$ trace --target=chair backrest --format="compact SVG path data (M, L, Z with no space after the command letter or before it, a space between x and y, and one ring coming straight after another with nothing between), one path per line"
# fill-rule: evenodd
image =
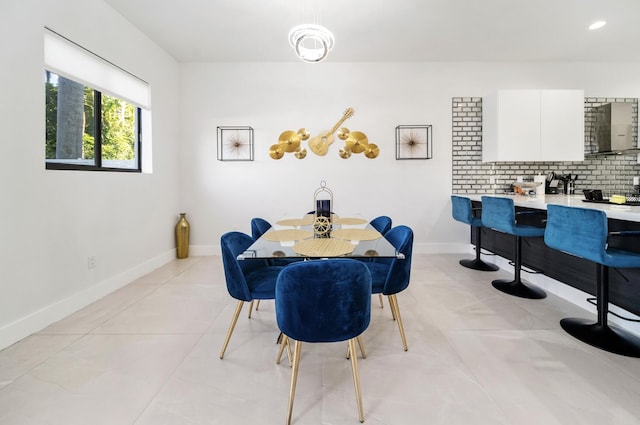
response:
M230 295L236 299L246 301L251 301L252 297L245 278L245 275L260 268L268 266L266 260L262 260L254 259L238 261L237 256L245 251L254 241L250 236L240 232L227 232L221 236L221 248L223 264L227 288Z
M471 225L473 222L473 216L472 203L470 198L453 195L451 196L452 208L452 215L455 220L461 222Z
M251 219L251 231L252 237L255 241L264 234L268 230L273 226L265 219L257 217Z
M383 235L387 233L391 229L392 225L392 219L387 216L379 216L371 220L369 224L375 229Z
M284 268L277 278L275 299L277 323L281 331L292 339L303 342L332 342L348 340L361 334L368 327L370 320L370 308L372 288L370 272L363 262L351 259L330 259L294 263Z
M383 291L384 295L395 294L402 291L408 287L410 280L410 275L412 259L413 237L413 230L407 226L401 225L389 230L384 236L396 249L400 253L404 255L405 259L392 258L394 259L374 259L373 261L377 263L385 263L389 265L389 268Z
M516 222L514 199L490 196L482 196L482 225L485 227L512 234L516 234Z
M547 222L543 241L550 247L601 264L606 264L606 249L608 230L607 219L605 211L584 208L555 205L547 205Z

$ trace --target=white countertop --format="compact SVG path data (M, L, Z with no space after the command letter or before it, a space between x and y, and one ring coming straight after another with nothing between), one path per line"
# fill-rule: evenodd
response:
M513 199L516 206L545 210L548 204L552 204L586 208L601 210L605 212L608 218L638 222L640 222L640 206L619 205L610 203L609 204L588 202L583 202L585 196L581 195L523 195L491 194L488 193L484 194L458 194L461 196L465 196L474 201L481 201L481 196L489 196L509 198Z

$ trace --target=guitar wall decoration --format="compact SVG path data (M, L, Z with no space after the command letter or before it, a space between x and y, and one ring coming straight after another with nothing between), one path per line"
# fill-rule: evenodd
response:
M323 156L327 154L329 146L333 143L334 139L333 135L341 124L347 119L353 116L354 112L353 108L347 108L343 114L342 118L328 131L324 131L317 136L310 139L308 143L311 151L319 156Z
M330 130L322 132L316 136L310 139L309 138L309 133L304 127L296 132L289 130L282 132L279 138L278 143L271 146L269 153L273 159L281 159L287 153L294 153L297 159L302 159L306 157L306 149L301 146L301 140L308 140L308 145L310 150L318 156L325 156L328 152L330 146L334 141L334 134L337 131L338 138L345 141L345 146L340 149L338 153L341 158L346 159L350 157L352 153L364 153L365 157L372 159L377 157L379 153L379 149L377 145L369 142L367 137L363 132L357 131L351 132L348 128L342 127L338 132L338 128L348 119L354 115L354 109L350 107L344 111L342 116Z

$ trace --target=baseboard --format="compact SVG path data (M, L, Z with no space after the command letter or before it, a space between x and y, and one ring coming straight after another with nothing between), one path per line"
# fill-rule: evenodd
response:
M0 328L0 350L5 348L44 328L90 304L146 274L167 263L175 258L175 248L167 252L150 259L119 274L107 279L69 297L44 307Z

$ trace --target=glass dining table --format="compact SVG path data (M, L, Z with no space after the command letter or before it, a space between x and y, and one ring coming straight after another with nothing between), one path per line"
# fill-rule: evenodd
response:
M397 252L396 248L365 220L360 218L345 218L337 217L332 220L330 232L321 237L314 234L313 223L313 216L307 216L300 219L285 219L278 221L276 225L259 237L250 247L237 257L237 260L290 258L305 259L338 258L405 258L402 253Z

